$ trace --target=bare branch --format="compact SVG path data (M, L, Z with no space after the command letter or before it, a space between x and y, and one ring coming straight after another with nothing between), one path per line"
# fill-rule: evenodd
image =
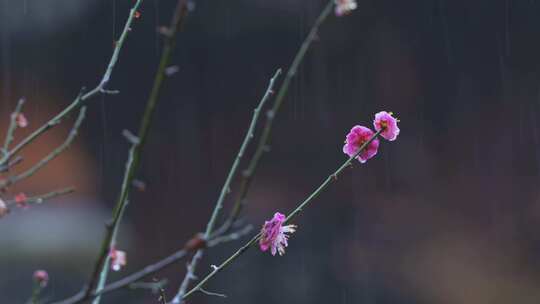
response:
M168 279L163 279L158 281L156 280L152 282L135 282L130 284L129 287L131 289L145 289L150 290L154 295L164 289L162 288L168 283Z
M131 28L135 13L142 2L142 0L137 0L132 9L126 22L122 33L116 42L111 58L99 84L92 90L85 94L81 91L79 95L63 110L25 138L10 151L6 151L0 160L0 167L6 164L12 156L16 155L21 150L51 128L60 123L63 118L82 106L84 102L100 94L115 94L119 92L117 91L106 90L105 88L109 81L118 60L119 55L123 45Z
M19 181L32 176L38 171L58 156L69 147L78 134L78 131L85 117L86 111L86 106L83 106L80 111L79 115L74 124L65 141L60 146L55 149L33 166L24 172L18 175L10 177L0 182L0 189L7 187L14 184Z
M266 114L267 119L260 138L257 145L256 150L247 167L243 172L242 179L239 186L238 194L230 214L224 225L226 231L233 222L237 220L240 213L247 202L246 198L256 170L263 154L268 151L268 143L272 129L274 120L287 94L290 83L295 76L298 68L312 44L317 38L319 28L331 13L334 6L334 0L330 0L326 6L319 15L302 44L286 74L283 82L277 94L275 102L273 106Z
M206 295L210 296L214 296L226 298L227 296L225 294L213 292L208 291L204 289L200 288L199 291L200 292L205 294Z
M103 287L99 292L97 291L92 292L90 296L85 297L85 290L82 290L75 295L67 299L52 303L55 304L77 304L103 294L119 290L130 286L132 283L137 282L152 275L165 268L179 261L188 255L192 251L197 249L197 247L191 247L189 241L183 248L164 258L154 263L149 265L138 271ZM210 247L216 246L222 243L236 240L248 234L251 230L249 226L230 234L208 241L207 246Z
M281 69L278 69L270 80L267 88L257 107L255 109L249 126L241 146L232 165L221 191L211 216L208 222L204 237L205 239L209 239L212 235L219 212L222 209L225 196L230 192L230 186L233 179L236 175L237 170L247 147L253 138L256 125L261 111L266 102L273 93L274 83L281 73ZM189 263L188 270L181 284L177 293L172 302L175 303L180 303L183 295L189 286L189 284L193 277L198 263L203 255L203 249L200 249L193 257L191 262Z
M153 86L145 108L137 136L137 140L132 140L132 147L130 150L125 172L120 193L114 209L111 224L107 228L95 266L84 294L84 299L91 297L92 292L95 288L99 292L105 284L109 268L109 251L111 247L116 241L116 233L128 203L129 190L135 176L135 171L138 167L140 160L142 149L145 143L159 97L165 74L166 67L168 66L175 43L175 38L177 31L181 30L184 20L187 15L187 0L179 0L172 18L171 24L169 28L169 35L166 37L158 69L156 73ZM113 55L112 63L103 78L101 86L108 82L109 73L118 57ZM136 5L131 11L129 19L132 19L141 0L138 0ZM93 303L98 304L100 300L99 295L94 299ZM127 32L130 27L126 24L125 31ZM134 135L128 138L135 139Z

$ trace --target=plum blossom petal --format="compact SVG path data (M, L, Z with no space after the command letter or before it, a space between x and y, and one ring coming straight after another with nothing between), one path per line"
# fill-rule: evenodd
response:
M273 217L270 221L266 221L262 228L261 233L261 237L259 243L260 249L263 251L267 251L269 248L273 257L278 252L280 256L285 253L285 249L288 245L288 238L290 233L294 233L296 229L296 225L290 225L282 226L286 219L285 215L278 212L276 212Z
M28 121L26 117L21 113L17 113L15 119L16 123L19 128L24 128L28 126Z
M397 124L400 121L394 117L392 112L381 111L375 114L374 125L376 131L382 130L381 135L384 138L390 141L394 141L400 133L400 130Z
M350 157L352 157L357 154L361 146L367 142L375 134L372 130L366 127L357 125L356 124L346 136L345 144L342 151ZM365 163L369 159L376 155L378 150L379 145L379 141L376 137L360 153L356 158L358 160L362 163Z

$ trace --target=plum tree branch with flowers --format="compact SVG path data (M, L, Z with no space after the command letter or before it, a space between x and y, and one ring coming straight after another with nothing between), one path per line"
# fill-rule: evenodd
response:
M376 114L374 122L375 132L368 128L363 126L354 126L346 137L345 144L343 149L344 153L350 156L338 169L328 176L323 183L304 200L286 217L282 213L276 212L270 221L266 221L259 233L252 237L249 241L218 266L212 268L214 269L194 287L183 296L183 300L187 298L195 292L199 291L207 282L219 272L229 265L253 245L258 242L261 250L264 251L271 249L272 256L277 253L283 255L288 244L288 233L293 233L296 229L296 225L291 225L283 226L283 224L288 222L300 213L311 201L322 193L328 186L333 181L342 173L345 168L349 167L354 159L364 163L377 154L379 144L378 135L390 141L395 140L400 131L397 125L398 120L385 110Z
M175 304L181 303L196 292L211 296L225 296L224 294L208 291L204 287L212 278L257 243L261 251L269 251L273 255L284 255L290 236L298 227L288 223L301 212L350 166L355 159L362 163L376 156L379 146L379 136L389 141L395 140L399 134L398 121L391 112L382 111L376 114L373 124L375 131L363 126L354 126L347 135L343 149L348 158L293 210L287 216L277 211L272 218L264 223L260 231L218 266L211 265L212 271L191 288L190 283L196 279L196 268L205 251L222 243L240 239L251 231L251 226L242 224L239 217L247 202L246 197L263 154L268 150L268 144L276 116L283 104L289 87L309 49L317 39L320 26L334 13L338 18L349 14L358 6L354 0L331 0L324 7L305 38L285 75L272 106L266 111L266 119L253 154L241 176L239 190L228 216L217 229L219 215L250 143L254 138L260 114L274 95L274 88L281 73L279 68L270 80L266 90L254 111L242 143L228 173L205 229L204 233L198 233L181 248L164 258L116 281L106 284L109 270L120 271L127 264L127 253L117 248L117 232L129 202L130 188L134 181L144 145L148 137L153 115L156 108L165 79L171 74L170 61L175 45L176 34L181 31L190 7L188 0L178 0L169 26L158 28L164 39L164 45L154 80L137 135L124 131L125 138L131 143L119 195L112 213L112 219L106 225L106 229L96 261L87 283L78 293L68 298L52 303L71 304L90 302L99 304L102 296L110 292L135 285L160 289L160 303L167 303L162 280L159 284L140 282L148 277L192 254L184 278L170 303ZM134 20L141 17L139 8L143 0L134 0L123 30L115 45L111 59L99 84L86 94L83 90L69 106L19 142L14 148L10 149L16 129L26 127L28 122L22 112L24 99L20 100L12 114L0 159L0 171L7 171L23 159L17 154L25 147L60 122L71 113L80 108L80 114L64 143L26 171L0 181L0 188L4 189L22 179L30 177L67 149L76 136L85 116L85 101L99 94L115 94L119 92L106 89L123 45ZM73 188L66 188L30 198L20 192L12 199L0 201L0 218L15 206L25 207L33 203L40 203L47 199L72 192ZM34 273L34 290L30 302L37 304L50 276L42 269Z

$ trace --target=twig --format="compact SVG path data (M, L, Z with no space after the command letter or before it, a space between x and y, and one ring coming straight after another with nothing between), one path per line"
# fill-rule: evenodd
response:
M7 164L1 165L0 166L0 172L5 172L12 168L14 166L22 162L23 158L21 156L17 156L14 158L9 160Z
M133 170L136 150L139 145L139 141L133 141L129 150L124 179L122 183L120 197L113 211L113 217L110 223L106 224L106 233L101 246L101 250L95 265L94 270L90 278L88 286L86 290L86 296L90 296L91 292L95 289L98 291L102 289L106 282L107 277L110 264L110 250L114 245L116 241L118 228L129 203L128 197L129 195L129 187L130 183L128 179L130 170ZM100 300L100 295L94 299L93 303L98 304Z
M259 116L261 110L267 101L273 93L274 83L281 73L281 69L278 69L270 80L267 88L257 107L255 109L249 126L242 144L232 165L215 206L205 232L205 238L208 238L213 231L220 209L222 208L225 195L230 192L230 185L237 172L238 167L247 147L253 138L254 136L254 132Z
M175 39L176 33L180 30L187 15L187 0L179 0L164 42L164 46L152 89L144 111L137 137L138 141L133 141L125 171L121 189L117 202L113 211L113 217L110 225L108 225L96 263L88 284L86 288L85 295L83 300L90 297L95 288L98 293L105 283L108 272L109 256L109 250L114 243L116 238L116 232L121 221L123 213L128 203L129 190L135 175L135 171L139 164L142 149L144 146L158 100L165 75L165 70L169 63L175 44ZM136 5L131 11L129 19L132 19L141 0L138 0ZM100 298L99 296L92 302L95 304L99 303ZM109 79L104 77L105 82Z
M18 126L17 119L20 113L21 113L22 107L25 101L25 99L24 98L20 98L17 104L13 113L11 114L10 121L3 148L2 153L7 154L9 150L9 146L13 140L14 138L14 133Z
M217 236L214 238L208 241L207 245L208 247L212 247L220 243L222 243L237 240L246 235L253 229L253 225L247 225L242 229L236 232L227 234L228 235Z
M214 296L226 298L228 296L226 295L221 293L211 292L201 288L200 287L199 291L205 294L210 296Z
M137 0L132 9L127 20L122 33L116 43L110 60L102 78L97 86L86 94L81 93L63 110L47 122L33 132L25 138L11 150L6 152L0 160L0 167L8 162L10 158L45 132L61 122L61 120L75 110L82 106L84 102L100 94L114 94L118 93L117 91L107 90L106 87L110 79L115 66L118 60L120 52L130 30L134 17L135 13L142 2L142 0Z
M72 187L68 187L63 189L57 190L44 194L31 197L27 198L25 202L27 204L39 204L43 203L43 202L56 197L74 192L76 190ZM11 208L17 205L16 199L6 200L6 207Z
M128 287L133 283L141 280L179 261L188 255L193 249L188 249L187 246L162 259L154 263L149 265L134 273L107 285L99 292L93 292L89 297L85 298L85 291L83 290L68 299L52 303L55 304L77 304L103 294L115 291ZM206 246L212 247L222 243L235 240L245 235L251 231L250 227L246 227L236 232L208 241Z
M325 181L302 202L286 217L286 222L288 222L302 211L303 208L327 188L327 187L331 182L336 180L335 178L346 168L350 165L353 160L381 133L382 129L372 135L372 137L362 145L360 147L356 154L349 158L333 173L328 176ZM186 299L195 292L200 290L206 283L209 280L219 272L242 254L260 239L261 233L258 233L249 241L226 260L218 266L214 267L212 271L205 277L194 287L184 295L182 300Z
M34 304L38 303L39 298L44 288L45 287L36 282L34 282L30 299L25 303L30 304Z
M272 108L268 110L266 123L263 130L254 154L250 160L248 166L243 172L242 179L239 186L238 194L230 214L223 227L225 231L230 228L231 224L235 222L246 203L246 197L259 162L262 156L268 149L268 143L272 128L275 116L277 115L287 93L290 83L295 76L298 68L305 56L311 45L317 38L318 29L331 13L334 5L334 0L330 0L318 17L312 27L309 33L303 42L290 67L287 72L283 82L277 94L275 102Z
M225 196L230 192L230 186L232 181L236 175L238 168L246 149L253 138L255 129L257 124L260 112L267 101L273 93L273 89L275 82L281 73L281 69L278 69L270 80L267 88L263 96L254 110L251 121L240 148L234 160L221 191L205 231L204 238L209 239L212 235L219 212L222 209ZM182 282L176 295L173 300L173 303L179 303L183 295L189 286L189 284L193 277L198 263L203 255L203 249L199 249L193 257L187 268L189 268Z
M86 111L86 106L83 106L80 111L79 115L74 124L66 139L63 143L44 158L37 163L33 166L24 172L18 175L10 177L5 179L0 182L0 189L7 187L23 179L30 177L54 159L70 146L73 141L77 135L80 127L85 117Z
M135 282L130 284L128 288L135 289L145 289L150 290L153 294L157 293L164 289L162 288L168 283L168 279L163 279L158 281L156 280L152 282Z

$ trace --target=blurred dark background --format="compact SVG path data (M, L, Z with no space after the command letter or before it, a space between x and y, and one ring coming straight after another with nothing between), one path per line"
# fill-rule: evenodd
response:
M286 256L277 258L253 249L210 283L207 289L228 294L226 299L195 295L190 303L376 303L381 304L538 303L540 299L540 210L539 181L540 1L483 0L392 1L358 0L358 9L348 16L328 19L302 65L280 113L271 140L271 152L265 155L251 190L244 220L258 227L276 211L289 212L347 157L340 151L347 131L355 124L371 125L373 114L381 110L394 111L401 120L401 135L395 143L383 142L377 157L348 171L295 220L300 229L292 236ZM128 266L111 279L121 277L180 248L195 232L203 230L258 100L277 67L287 68L325 1L301 0L241 0L233 1L197 1L178 42L173 61L180 71L167 80L137 177L148 183L146 192L134 192L120 235L119 247L128 251ZM60 299L76 293L88 277L96 256L106 220L117 196L129 145L121 134L122 129L137 130L161 51L161 41L155 27L168 24L176 0L146 0L128 38L109 86L122 94L91 100L88 117L74 146L37 175L12 190L35 194L74 184L79 192L26 210L17 210L0 221L0 303L22 303L30 296L32 271L39 268L48 270L51 280L43 298ZM4 130L18 97L27 97L26 113L31 131L71 102L83 85L90 89L98 83L133 1L35 0L0 0L0 121ZM23 169L63 141L74 116L25 150ZM101 303L157 303L157 296L147 291L122 291L107 295ZM234 242L209 250L198 270L201 275L233 252L242 242ZM183 261L154 277L170 279L167 292L172 297L186 269ZM235 187L225 203L230 208Z

